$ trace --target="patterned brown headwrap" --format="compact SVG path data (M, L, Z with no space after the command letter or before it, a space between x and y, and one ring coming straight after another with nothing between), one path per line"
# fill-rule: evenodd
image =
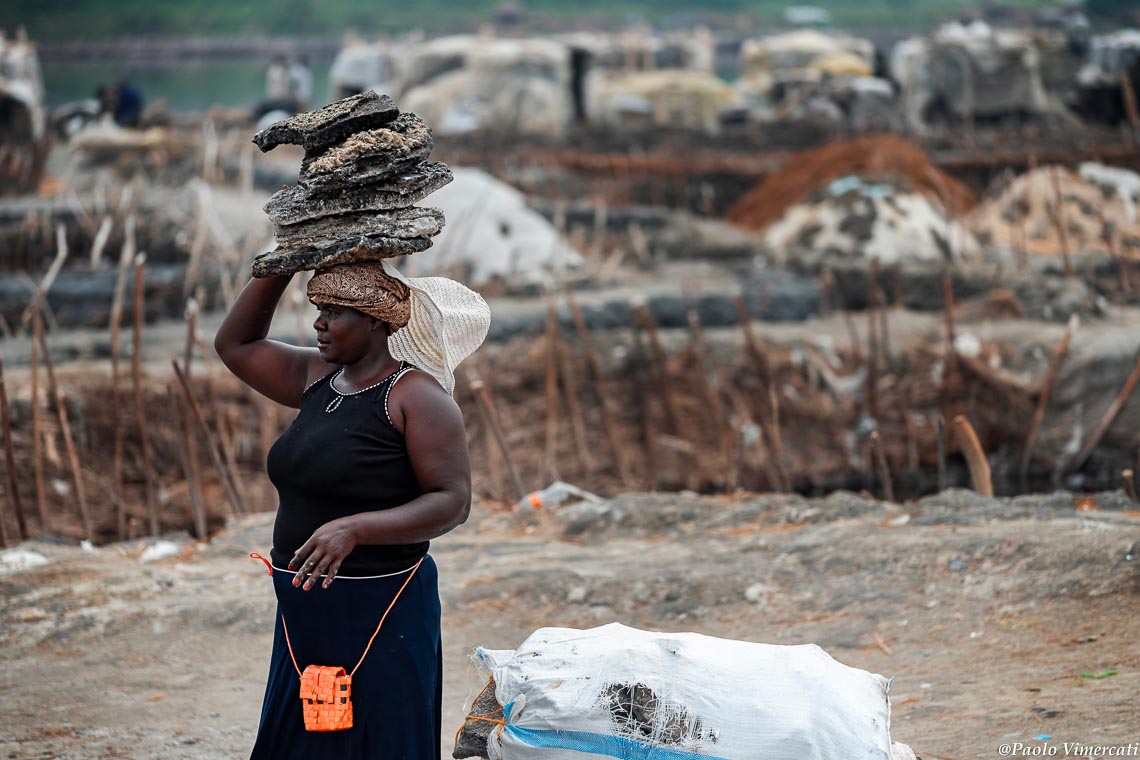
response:
M351 308L388 323L393 333L408 324L411 310L410 291L407 285L385 273L380 262L367 262L340 265L318 272L309 280L307 291L308 299L316 305L329 304Z

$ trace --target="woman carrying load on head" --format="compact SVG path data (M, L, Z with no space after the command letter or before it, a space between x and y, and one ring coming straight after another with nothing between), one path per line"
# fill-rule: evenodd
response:
M254 279L245 286L217 333L214 346L227 367L246 384L273 400L300 411L269 452L266 469L279 495L270 570L278 602L273 649L258 734L251 759L409 759L440 758L441 684L440 606L435 563L428 553L429 541L459 526L468 517L471 489L467 439L460 411L452 398L455 366L482 342L489 324L488 306L477 294L446 278L406 278L385 261L341 265L317 273L308 284L308 297L317 307L317 348L300 348L267 339L272 315L292 276ZM310 666L341 666L348 672L357 664L351 682L351 729L315 730L299 696L301 672Z

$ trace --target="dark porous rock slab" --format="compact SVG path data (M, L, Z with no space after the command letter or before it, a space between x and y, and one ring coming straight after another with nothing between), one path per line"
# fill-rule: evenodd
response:
M430 128L418 117L406 112L386 127L350 135L346 140L315 157L306 156L302 163L299 181L301 185L322 192L331 188L374 183L401 173L426 160L430 154L433 144Z
M410 207L453 180L453 175L445 164L437 162L424 162L378 183L338 188L319 193L299 185L290 186L275 193L265 206L265 210L277 227L294 225L311 220L334 215L365 211L382 211Z
M431 238L389 238L354 235L323 247L280 247L254 258L252 265L253 277L268 277L295 273L300 271L321 269L342 264L381 260L421 252L432 246Z
M468 758L488 758L487 744L491 733L503 719L503 708L497 700L494 680L492 676L472 705L470 712L456 737L456 743L451 756L457 760L464 760Z
M303 145L307 157L315 156L356 133L381 127L395 120L401 113L389 96L367 91L314 110L298 114L269 126L255 134L253 141L263 153L283 144Z
M276 227L276 238L279 245L292 248L313 247L326 247L338 241L357 236L398 239L431 237L440 233L445 222L443 212L433 208L414 207L387 211L369 211L331 216L289 226Z

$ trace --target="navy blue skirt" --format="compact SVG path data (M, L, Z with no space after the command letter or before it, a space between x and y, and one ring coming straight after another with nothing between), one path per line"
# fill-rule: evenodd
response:
M299 695L299 678L287 649L281 619L284 614L297 663L302 670L309 664L344 667L349 672L359 659L383 613L407 578L407 573L371 579L338 578L328 590L318 586L307 592L292 586L293 572L275 570L272 579L278 603L273 649L259 729L250 760L332 760L439 760L441 752L442 655L437 569L432 557L427 556L391 611L352 683L353 728L337 732L306 732Z

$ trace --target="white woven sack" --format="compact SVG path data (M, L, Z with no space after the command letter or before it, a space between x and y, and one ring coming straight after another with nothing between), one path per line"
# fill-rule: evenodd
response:
M645 760L762 760L890 760L888 683L883 676L844 666L815 645L779 646L720 639L698 634L645 632L614 623L594 629L540 628L515 651L476 649L475 660L485 675L494 675L498 700L504 707L504 725L493 731L487 747L491 760L582 760L612 757Z

